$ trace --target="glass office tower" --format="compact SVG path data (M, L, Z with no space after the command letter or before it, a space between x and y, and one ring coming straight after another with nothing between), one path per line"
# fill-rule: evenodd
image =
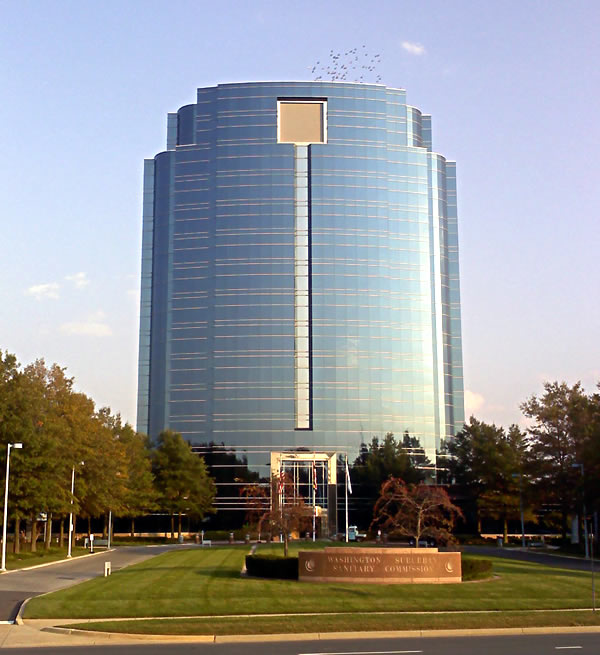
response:
M432 150L431 118L406 103L405 91L378 85L338 82L231 83L197 90L197 101L168 116L167 149L145 162L138 418L138 429L155 437L166 427L179 432L194 445L223 444L268 476L268 452L295 449L348 453L351 462L361 444L392 431L400 439L405 432L418 439L434 467L440 442L460 429L464 420L457 227L455 163Z

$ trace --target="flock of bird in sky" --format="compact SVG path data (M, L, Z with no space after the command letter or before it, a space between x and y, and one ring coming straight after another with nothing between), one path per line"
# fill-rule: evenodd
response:
M316 75L315 81L327 79L333 81L369 82L367 78L371 78L373 73L375 76L375 83L381 83L381 75L377 74L376 66L381 63L380 54L376 54L372 56L366 51L366 46L362 45L360 49L355 47L343 53L335 53L331 49L328 61L322 64L319 60L312 68L311 74Z

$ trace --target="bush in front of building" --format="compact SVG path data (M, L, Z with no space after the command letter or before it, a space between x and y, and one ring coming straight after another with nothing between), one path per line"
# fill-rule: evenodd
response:
M298 579L298 557L282 557L275 555L246 555L246 569L249 576L268 578L287 579Z
M462 568L462 581L468 581L485 579L492 576L492 570L493 566L491 560L470 558L468 559L463 559L461 564Z

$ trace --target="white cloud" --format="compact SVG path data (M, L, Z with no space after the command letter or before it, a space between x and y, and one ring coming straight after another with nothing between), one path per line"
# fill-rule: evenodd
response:
M82 289L91 284L85 272L79 272L74 274L65 276L65 279L69 281L74 283L74 286L78 289Z
M112 335L112 330L108 324L103 321L105 314L102 312L97 312L83 321L79 321L63 323L60 327L61 332L68 335L99 337L107 337Z
M469 417L476 414L478 410L482 408L485 403L485 398L480 394L469 390L465 390L464 395L465 413L465 417Z
M45 298L50 299L59 299L59 284L55 283L44 283L46 284L33 285L27 289L26 294L34 296L38 301Z
M404 41L400 44L404 50L410 54L416 56L420 56L426 53L426 49L422 44L408 41Z

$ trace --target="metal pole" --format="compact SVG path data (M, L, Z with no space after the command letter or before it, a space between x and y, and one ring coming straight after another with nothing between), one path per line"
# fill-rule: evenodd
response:
M524 520L523 502L522 495L522 475L519 475L519 480L520 502L520 510L521 522L522 542L522 546L525 550L526 545L525 543Z
M345 481L345 541L347 544L349 540L348 535L349 524L348 507L348 458L346 453L346 468L344 473Z
M74 490L74 484L75 468L74 464L72 469L71 492L71 502L70 500L71 507L71 511L69 515L69 530L68 547L67 558L72 558L72 543L73 521L73 512Z
M317 480L317 464L313 458L312 478L313 490L313 542L316 541L317 521L317 496L315 487L315 483Z
M585 551L585 559L589 559L589 546L588 539L587 520L587 516L585 496L585 475L584 464L576 464L580 469L582 478L583 486L583 509L584 529Z
M3 518L3 529L2 552L2 562L1 571L6 571L6 550L7 528L7 508L8 500L9 478L10 454L11 445L10 442L7 446L6 478L5 483L4 511Z
M591 560L592 585L592 607L594 613L596 611L595 592L595 582L594 559L594 533L592 530L591 537L591 542L590 546Z
M112 525L112 510L109 510L108 527L108 533L107 550L111 548Z
M587 520L587 514L586 510L585 497L584 498L583 504L584 522L584 528L585 550L585 558L588 559L590 558L589 547L588 535ZM585 495L585 489L584 492Z

